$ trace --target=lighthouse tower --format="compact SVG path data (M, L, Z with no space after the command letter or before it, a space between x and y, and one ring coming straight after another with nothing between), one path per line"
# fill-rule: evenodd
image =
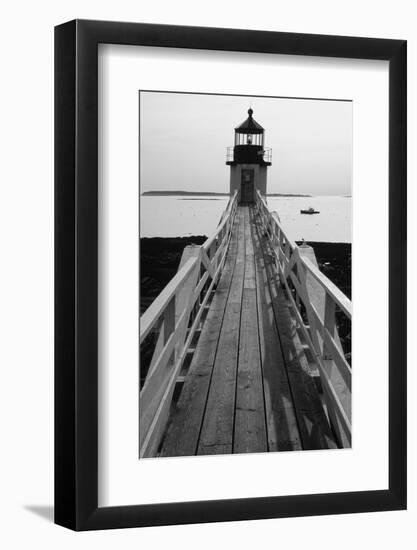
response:
M256 190L259 190L262 195L266 195L267 167L271 165L271 149L265 149L264 144L264 139L265 135L264 128L253 119L253 110L250 108L248 112L249 117L239 126L235 128L235 137L234 146L228 148L226 164L230 166L230 196L238 191L238 200L240 204L252 204L255 200Z

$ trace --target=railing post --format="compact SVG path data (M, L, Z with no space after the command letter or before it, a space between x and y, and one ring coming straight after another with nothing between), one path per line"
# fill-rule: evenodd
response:
M290 249L290 245L287 239L285 241L285 246L284 250L285 256L289 262L290 259L290 254L291 250Z
M323 350L322 348L323 359L328 360L333 358L328 346L326 343L326 328L330 334L334 339L335 335L335 327L336 329L335 314L336 310L335 303L326 291L325 301L324 320L324 329L322 337L323 341Z
M283 244L284 238L283 233L284 232L280 231L279 236L278 247L278 251L279 259L281 270L283 270L284 266L284 261L283 256L285 256L283 246L285 245Z
M216 252L217 246L217 239L215 239L211 245L209 250L208 253L208 255L211 262L214 257Z
M176 318L176 295L174 295L168 304L165 310L164 315L164 345L166 344L170 336L175 330ZM175 363L175 347L168 363Z
M276 248L280 247L279 246L279 233L280 235L279 218L278 213L275 211L271 213L271 217L274 223L273 224L273 243Z
M174 295L168 304L165 311L164 316L164 345L168 340L170 335L174 332L175 328L175 316L176 310L175 306L176 300L176 296Z

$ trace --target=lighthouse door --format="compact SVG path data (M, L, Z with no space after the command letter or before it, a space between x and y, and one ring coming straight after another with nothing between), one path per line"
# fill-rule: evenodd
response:
M241 178L241 186L240 203L254 203L254 169L242 169Z

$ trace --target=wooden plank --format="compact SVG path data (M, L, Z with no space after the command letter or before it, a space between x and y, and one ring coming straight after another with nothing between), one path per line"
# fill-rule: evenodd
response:
M264 452L268 450L266 431L261 359L259 345L259 335L257 311L256 281L255 270L254 254L248 209L246 207L244 212L245 234L245 266L239 344L239 352L236 393L236 403L233 448L233 453Z
M293 398L299 432L301 437L303 449L337 448L313 380L308 374L309 366L296 330L296 324L290 312L287 299L279 283L279 278L272 260L272 250L267 239L261 236L258 229L258 234L263 251L264 263L268 280L274 314L279 336L284 361Z
M313 380L309 374L309 367L296 330L296 325L289 311L287 300L282 289L279 289L275 307L280 313L278 320L278 329L280 337L285 361L294 399L298 423L303 443L303 449L335 448L336 445L327 420Z
M236 215L234 226L224 268L206 318L179 400L172 412L172 419L168 428L161 450L161 456L188 456L196 454L199 436L204 412L222 323L236 260L239 217Z
M197 454L227 454L232 453L235 398L239 335L243 286L245 249L243 208L239 207L239 215L238 247L236 262L224 317L221 329L219 341L207 403Z
M256 267L258 313L260 347L262 360L263 382L265 401L268 447L269 451L282 451L301 450L302 446L286 370L281 350L267 277L264 265L263 253L260 247L259 237L254 222L254 217L252 212L252 232L254 247Z
M264 452L268 451L266 428L262 377L256 304L256 289L245 289L242 304L242 311L240 331L239 356L236 393L236 405L233 449L233 453Z

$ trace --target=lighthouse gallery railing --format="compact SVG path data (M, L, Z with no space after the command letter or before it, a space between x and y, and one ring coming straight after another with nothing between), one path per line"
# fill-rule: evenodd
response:
M261 150L260 150L258 154L260 155L265 162L271 162L272 160L272 148L265 147ZM226 162L230 162L234 161L235 150L235 146L229 146L226 150Z
M237 205L237 193L230 199L226 209L214 234L205 241L202 246L187 247L183 254L182 263L177 273L140 318L140 345L151 335L157 340L144 384L140 392L140 424L139 429L140 457L155 456L168 420L174 390L186 356L202 318L203 313L211 294L221 274L230 241Z
M303 249L290 239L285 232L276 212L271 213L259 190L256 195L256 208L263 228L269 238L280 280L285 289L292 306L293 312L319 370L327 411L333 427L343 447L351 446L351 414L350 410L352 369L346 359L341 345L336 322L336 308L352 322L352 303L312 262L308 257L303 257Z

